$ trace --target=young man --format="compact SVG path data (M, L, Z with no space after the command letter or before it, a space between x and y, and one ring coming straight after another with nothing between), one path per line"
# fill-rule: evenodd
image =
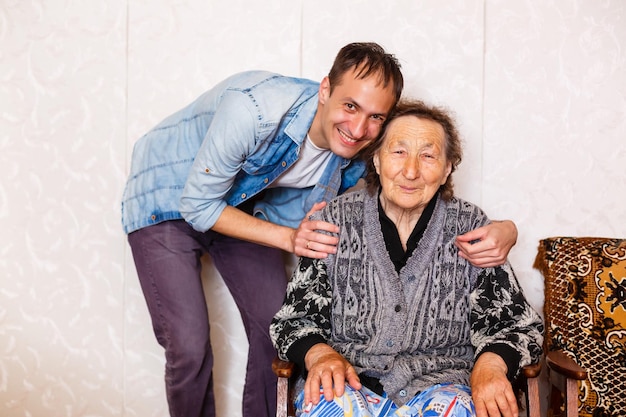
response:
M361 150L375 140L401 94L404 82L397 60L375 43L352 43L340 50L328 76L320 83L258 71L241 73L226 79L181 110L167 118L139 140L135 146L130 173L122 203L122 217L157 340L164 347L166 360L165 382L171 417L215 416L212 382L213 358L210 345L208 315L200 275L200 258L204 252L210 255L239 308L250 345L243 399L243 417L275 416L275 378L271 370L271 360L276 354L267 332L273 315L281 307L287 283L280 250L319 259L334 251L337 240L321 231L337 232L336 225L308 220L310 214L324 206L325 202L353 186L364 173L364 163L355 158ZM468 258L477 263L503 262L516 237L515 225L507 221L483 228L462 237ZM469 242L478 239L482 241L470 247Z

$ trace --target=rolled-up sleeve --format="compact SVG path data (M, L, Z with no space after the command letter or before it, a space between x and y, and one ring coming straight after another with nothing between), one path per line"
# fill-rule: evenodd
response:
M223 96L195 159L185 185L181 199L179 209L184 219L197 231L204 232L212 228L227 205L224 198L230 189L247 156L254 150L257 137L254 109L242 91L234 90L227 90Z

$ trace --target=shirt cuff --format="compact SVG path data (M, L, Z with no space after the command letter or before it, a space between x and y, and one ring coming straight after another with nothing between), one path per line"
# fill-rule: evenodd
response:
M518 372L521 359L520 353L509 345L501 343L497 343L484 347L483 349L476 358L476 359L481 355L486 352L494 353L500 356L504 361L507 367L507 378L510 382L515 378Z
M326 343L325 338L320 335L314 334L312 335L306 336L292 343L286 353L287 358L298 366L302 373L304 379L306 379L307 372L305 364L305 356L312 346L319 343Z

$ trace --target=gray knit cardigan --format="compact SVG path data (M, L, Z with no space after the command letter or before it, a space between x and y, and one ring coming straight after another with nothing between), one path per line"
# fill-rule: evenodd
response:
M286 359L288 350L294 342L311 335L321 336L356 368L357 372L379 379L388 395L398 404L402 404L418 392L437 383L446 382L466 384L475 359L481 352L506 350L515 352L518 365L509 375L515 376L521 366L537 361L541 354L543 327L541 319L527 302L509 264L494 268L479 269L458 256L454 241L456 236L488 223L488 217L476 206L456 198L446 202L440 198L424 234L406 265L398 275L386 250L378 215L377 194L371 195L365 189L337 197L316 217L340 226L338 252L320 261L301 257L289 284L284 304L271 323L270 334L281 358Z

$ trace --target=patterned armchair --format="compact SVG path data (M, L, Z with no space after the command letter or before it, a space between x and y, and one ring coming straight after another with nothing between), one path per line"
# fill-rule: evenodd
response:
M565 410L567 415L594 416L626 416L626 240L620 239L581 237L555 237L541 240L535 265L545 277L545 312L546 330L545 339L546 361L551 382L562 391L570 393L563 395L566 405L561 408L559 391L553 390L548 416L558 415Z

